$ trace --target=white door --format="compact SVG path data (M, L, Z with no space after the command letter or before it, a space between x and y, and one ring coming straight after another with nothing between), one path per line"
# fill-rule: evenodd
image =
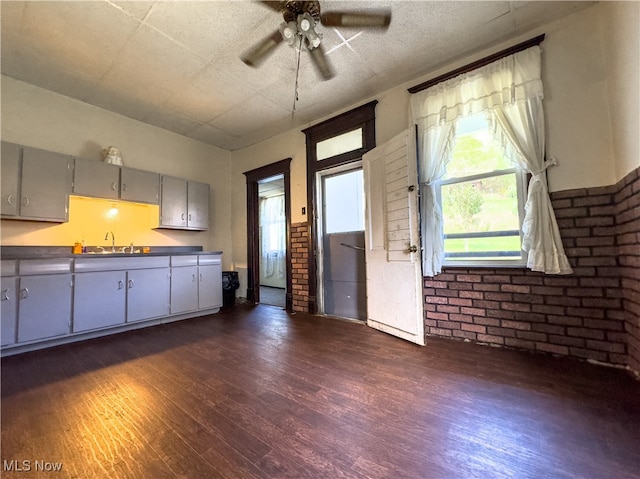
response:
M416 145L414 132L408 129L387 142L366 153L363 157L366 208L365 227L367 312L367 324L376 329L424 346L424 332L422 294L421 248L420 249Z

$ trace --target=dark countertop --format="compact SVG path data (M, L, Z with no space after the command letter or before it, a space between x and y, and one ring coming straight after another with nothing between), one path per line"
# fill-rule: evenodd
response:
M191 255L195 254L204 255L220 255L223 251L203 251L202 246L150 246L150 253L101 253L98 247L88 247L89 253L77 254L72 254L72 246L2 246L0 249L0 259L5 260L34 259L65 258L98 258L127 257L148 256ZM116 250L120 251L123 246L116 246ZM133 247L137 250L141 250L143 247ZM111 248L104 248L108 250Z

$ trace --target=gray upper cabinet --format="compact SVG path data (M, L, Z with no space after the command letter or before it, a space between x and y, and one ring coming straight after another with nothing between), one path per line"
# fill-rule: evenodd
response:
M158 204L159 190L159 174L151 172L124 167L102 162L76 158L74 173L73 193L77 195L110 199L119 199L141 203Z
M188 203L187 212L187 225L189 229L207 230L209 226L209 198L210 188L208 184L204 183L189 181L188 183L187 196Z
M64 222L68 221L68 196L71 192L72 178L72 160L70 156L29 147L23 147L20 180L20 202L17 218L41 221Z
M1 147L1 187L2 199L1 214L3 218L8 218L60 222L68 222L68 196L71 192L72 178L72 160L70 156L2 141Z
M124 167L121 168L120 197L123 200L142 203L159 204L159 192L160 174L141 170Z
M163 175L161 179L161 192L160 215L160 227L186 229L187 225L187 181L183 179L169 176Z
M207 230L209 225L209 184L202 183L169 176L161 176L161 200L160 223L161 228L201 230Z
M120 168L116 165L102 162L76 158L74 170L73 193L76 195L102 198L109 199L118 199L119 195L120 181Z
M2 216L17 216L19 212L18 206L20 198L19 195L19 170L22 151L22 146L2 141L1 146L1 189L2 201L1 212Z
M79 158L2 141L1 149L1 217L9 219L60 222L68 222L69 195L76 195L160 205L160 228L194 230L207 230L209 226L210 185L209 184L111 164L93 160Z

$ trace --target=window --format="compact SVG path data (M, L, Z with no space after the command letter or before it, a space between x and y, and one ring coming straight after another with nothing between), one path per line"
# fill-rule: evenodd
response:
M526 259L522 249L521 228L524 215L525 186L526 174L507 158L501 145L493 139L485 114L480 114L461 118L457 122L451 158L446 167L446 174L436 184L437 199L442 211L444 239L445 265L525 265Z
M359 128L349 132L338 135L317 143L316 145L317 157L317 162L343 153L354 151L363 147L363 128Z
M325 226L324 233L328 234L335 233L364 230L364 197L363 174L362 168L354 171L333 175L325 178L323 183L324 187L325 215Z

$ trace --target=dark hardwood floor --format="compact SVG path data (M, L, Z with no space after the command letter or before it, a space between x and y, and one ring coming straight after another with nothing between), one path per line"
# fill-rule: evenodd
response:
M419 347L356 323L301 314L289 315L278 307L239 305L215 315L1 359L2 477L109 478L373 478L601 478L624 479L640 477L640 383L625 372L570 360L429 338L427 347Z

